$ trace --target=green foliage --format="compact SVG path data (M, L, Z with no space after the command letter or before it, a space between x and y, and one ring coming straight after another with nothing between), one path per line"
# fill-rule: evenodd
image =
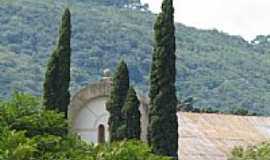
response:
M13 97L9 101L0 103L0 121L9 127L9 129L19 131L25 131L25 135L28 137L34 137L32 136L51 134L51 135L62 136L67 133L67 124L63 118L64 117L62 114L58 114L52 111L45 111L41 104L40 105L40 100L33 97L29 95L15 93Z
M211 107L197 108L193 106L194 102L194 101L193 97L189 97L189 98L182 100L181 99L178 103L177 110L182 112L186 112L201 113L221 113L221 112L215 109L214 109Z
M230 112L233 114L236 115L249 115L249 111L247 109L241 108L236 108Z
M114 141L123 140L125 137L125 131L124 127L125 121L123 117L121 112L125 102L127 95L129 87L129 75L128 68L125 62L121 61L117 67L117 70L113 77L112 91L111 91L109 99L106 104L106 107L110 114L108 125L109 124L110 141Z
M59 33L59 39L57 48L54 51L50 59L48 64L47 69L44 85L44 95L43 97L44 101L44 105L48 109L52 110L56 110L64 113L66 118L67 118L68 107L70 100L69 86L70 80L70 74L71 52L71 48L70 44L71 38L71 17L69 9L66 9L64 14L62 18L62 22L61 27Z
M78 138L73 136L69 136L65 138L61 137L49 136L44 136L42 137L43 138L39 137L36 138L38 146L39 151L40 152L36 153L36 157L38 157L42 160L50 160L54 159L61 160L75 160L79 159L88 160L95 160L95 153L96 155L95 147L82 141Z
M140 106L140 102L137 97L136 92L133 87L130 87L128 91L128 93L124 106L122 110L123 117L125 121L126 134L126 138L129 139L136 139L140 140L141 129L140 120L141 116L139 108Z
M135 2L140 3L140 0L91 0L94 2L105 5L120 6L120 7L128 4L135 3Z
M218 110L211 107L209 107L197 108L193 106L194 101L192 97L189 97L189 98L182 100L179 102L178 103L177 110L183 112L203 113L217 113L228 114L244 116L259 116L258 114L250 111L242 107L233 108L232 110L226 112L222 112Z
M62 142L71 138L66 136L67 128L67 123L65 122L64 115L57 113L53 111L46 111L44 107L41 104L41 100L30 95L25 94L21 94L15 93L13 97L10 100L1 102L0 105L0 117L1 123L0 128L1 132L0 147L0 157L6 157L3 159L18 160L29 160L33 159L40 160L44 160L46 159L42 153L44 152L49 153L54 147L58 146L59 149ZM51 156L48 160L52 159Z
M230 156L229 160L268 160L270 157L270 143L268 142L255 146L249 147L245 149L241 147L238 147L233 150L232 153L231 158Z
M131 11L130 9L119 8L113 5L95 5L99 0L23 0L0 0L0 93L0 97L8 98L11 94L12 89L37 95L42 95L42 85L44 81L45 68L49 55L55 46L56 42L58 23L61 19L61 15L65 7L69 6L72 11L72 49L73 53L72 58L71 92L76 92L79 88L99 79L102 72L106 67L114 70L121 57L129 64L130 78L142 94L148 92L149 74L153 44L153 26L156 16L148 12ZM269 88L270 76L270 43L265 36L259 36L256 43L250 43L238 36L233 36L214 30L201 30L176 23L176 35L177 57L176 66L177 70L176 85L179 97L195 97L194 106L199 108L210 107L221 112L228 112L237 107L242 107L262 115L270 115L270 92Z
M100 146L98 150L100 151L97 156L97 159L100 160L172 160L168 157L165 157L157 156L151 153L151 149L145 144L141 143L143 142L135 141L125 141L121 142Z
M177 101L175 85L175 80L176 74L175 63L176 59L175 52L175 38L174 17L173 0L164 0L162 4L162 11L157 18L154 29L155 29L155 45L152 64L150 79L150 91L149 95L150 99L149 125L148 134L148 140L152 147L154 153L161 155L165 155L170 156L177 157L178 141L178 125L176 112L177 106Z
M177 109L178 111L187 112L195 112L195 107L194 109L193 104L194 102L193 97L189 97L189 98L183 100L181 99L178 103Z
M3 160L170 160L169 158L156 156L150 153L150 148L141 142L133 141L127 141L110 144L106 144L99 146L95 146L85 142L76 136L68 134L60 134L58 126L63 126L61 130L66 131L66 125L63 113L62 114L51 111L46 111L40 104L41 99L28 95L16 93L10 100L0 102L0 159ZM32 121L36 121L41 123L40 127L43 132L37 131L36 122ZM31 122L24 123L20 122L25 119L31 120ZM20 124L21 128L14 128L14 124Z
M34 140L27 138L22 131L19 132L11 131L6 128L0 128L1 129L0 133L0 159L3 160L29 160L34 154L35 151L36 153L36 144L34 141Z
M89 160L94 160L95 154L95 150L94 146L85 143L75 137L70 136L66 137L53 136L53 135L36 136L32 138L27 138L24 133L25 132L5 129L1 135L0 140L0 159L11 160L50 160L54 159L59 160L74 160L78 159Z

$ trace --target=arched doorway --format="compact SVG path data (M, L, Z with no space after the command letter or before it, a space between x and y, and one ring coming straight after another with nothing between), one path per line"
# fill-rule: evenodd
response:
M100 124L98 127L98 144L105 143L105 129L104 125Z

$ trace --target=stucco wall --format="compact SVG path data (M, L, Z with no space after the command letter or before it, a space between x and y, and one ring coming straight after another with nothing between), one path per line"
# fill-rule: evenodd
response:
M107 99L107 97L98 97L94 99L93 99L82 108L81 109L78 113L75 119L74 124L74 131L80 135L82 139L83 139L89 142L95 143L99 142L97 141L98 133L98 129L99 125L104 125L105 129L105 139L107 142L109 137L108 130L108 120L109 114L106 110L106 106L105 106Z
M105 137L107 142L109 140L108 123L109 114L106 109L106 102L110 93L111 89L111 83L110 79L103 79L82 89L77 93L73 97L70 104L68 117L71 125L72 131L76 133L81 136L81 138L89 142L97 143L98 130L98 126L102 123L105 127ZM141 139L146 142L147 137L148 115L148 106L147 99L143 97L139 97L141 103L140 107L141 117L141 128L142 130L141 135Z

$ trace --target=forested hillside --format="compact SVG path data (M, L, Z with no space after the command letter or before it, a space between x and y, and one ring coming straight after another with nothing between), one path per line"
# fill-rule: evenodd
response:
M65 7L69 7L72 13L72 92L100 78L103 69L108 68L114 69L121 58L127 61L133 82L141 92L148 90L148 83L153 41L153 24L156 16L150 13L123 7L124 5L140 1L122 0L120 4L118 0L68 0L0 0L0 97L7 97L11 95L12 89L32 93L39 96L41 93L45 67L58 37L58 28L61 16ZM270 38L266 36L260 36L250 44L240 37L232 36L213 30L199 30L195 28L187 27L181 24L176 24L177 56L177 89L179 97L195 97L194 105L198 107L213 107L225 111L238 107L244 107L256 112L270 115Z

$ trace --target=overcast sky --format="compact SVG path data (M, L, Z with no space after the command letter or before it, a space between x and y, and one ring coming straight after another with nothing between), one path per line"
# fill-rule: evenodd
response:
M270 0L174 0L175 10L175 18L177 22L180 22L186 25L204 29L213 29L215 28L233 35L239 35L243 36L246 40L251 40L257 36L255 35L263 34L265 35L270 34ZM150 9L154 12L159 12L161 3L162 0L140 0L144 3L149 3Z

